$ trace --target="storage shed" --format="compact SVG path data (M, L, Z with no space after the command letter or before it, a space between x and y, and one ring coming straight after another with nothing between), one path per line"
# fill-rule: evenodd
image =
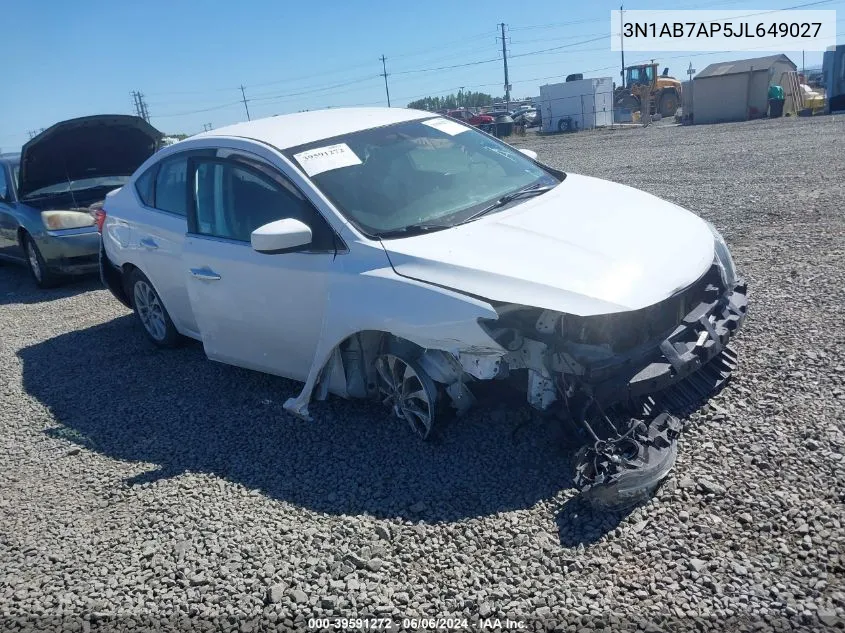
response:
M771 56L711 64L695 76L693 94L693 122L697 124L748 120L746 119L766 116L768 105L768 90L770 85L775 84L783 86L787 96L787 110L789 105L791 85L788 74L796 71L797 67L786 55L780 54Z

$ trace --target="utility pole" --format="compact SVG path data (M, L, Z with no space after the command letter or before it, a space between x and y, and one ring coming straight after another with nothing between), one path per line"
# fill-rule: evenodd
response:
M387 80L388 74L386 71L386 58L383 54L379 59L382 61L383 67L383 72L381 75L384 79L387 102L388 107L391 107L389 91L388 82Z
M510 94L510 86L508 73L507 56L507 49L505 35L505 31L506 23L500 23L502 43L502 52L503 56L505 91L506 109L509 110Z
M240 85L240 89L242 93L242 100L244 104L247 117L248 121L250 121L251 120L250 115L248 108L248 104L247 106L248 101L245 96L245 87L242 85Z
M623 35L624 29L624 20L623 16L624 10L624 4L620 4L620 39L621 61L621 85L624 89L625 85L625 71L624 48L624 39Z

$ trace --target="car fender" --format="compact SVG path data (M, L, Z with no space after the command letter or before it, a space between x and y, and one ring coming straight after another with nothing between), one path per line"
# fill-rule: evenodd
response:
M415 280L401 277L389 266L342 275L330 286L319 339L305 384L298 396L287 401L283 407L300 418L309 419L308 404L316 387L322 382L327 388L335 363L329 363L342 343L356 333L366 331L384 332L409 341L425 349L438 349L458 357L462 354L502 356L507 352L479 325L478 319L497 319L497 313L489 303L452 290Z

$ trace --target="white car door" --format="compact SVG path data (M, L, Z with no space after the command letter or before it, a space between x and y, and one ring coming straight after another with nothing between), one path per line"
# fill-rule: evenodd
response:
M183 245L187 228L187 209L189 198L186 173L189 155L214 155L214 150L194 150L173 155L155 165L139 178L137 189L142 201L147 207L143 213L134 214L132 245L138 251L137 262L143 273L149 278L162 300L178 330L184 334L198 336L198 329L191 306L184 277L173 273L177 270L181 270Z
M325 219L283 175L272 168L240 158L215 158L197 157L189 160L188 177L193 193L183 254L183 259L190 300L206 353L211 359L304 381L312 362L322 324L330 276L342 265L336 256L337 239ZM265 224L283 218L296 218L306 223L312 230L312 243L292 252L265 254L251 249L250 238L252 231Z

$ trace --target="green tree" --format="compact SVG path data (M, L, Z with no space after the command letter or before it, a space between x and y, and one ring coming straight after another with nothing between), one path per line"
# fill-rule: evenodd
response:
M494 98L490 95L485 93L468 91L460 91L456 94L452 94L445 96L427 97L413 101L408 104L408 108L432 111L443 109L452 109L460 107L480 107L492 105Z

